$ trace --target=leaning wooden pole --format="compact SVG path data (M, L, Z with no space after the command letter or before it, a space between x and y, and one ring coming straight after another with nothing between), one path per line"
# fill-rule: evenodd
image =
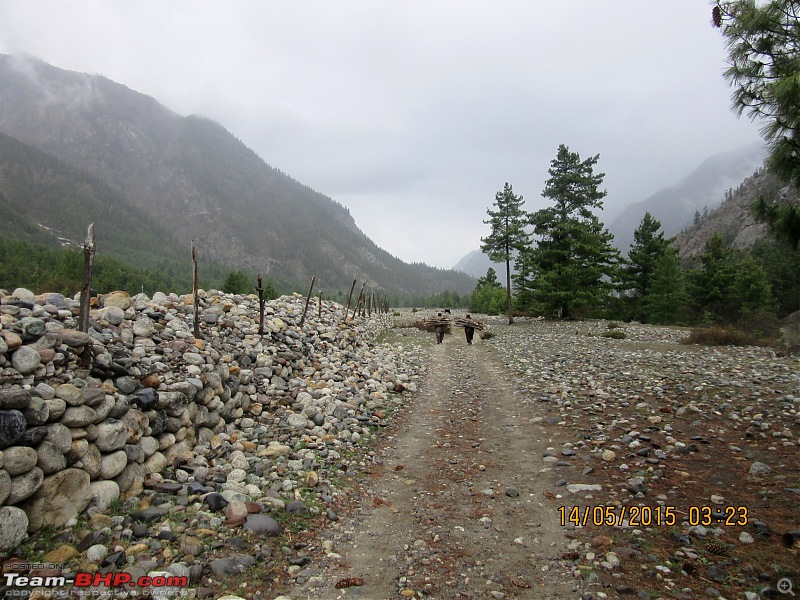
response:
M362 298L364 289L366 284L364 283L359 294L356 305L354 308L353 314L351 318L354 318Z
M259 273L257 277L257 285L256 290L258 294L259 300L259 330L258 332L260 336L263 336L264 313L265 304L263 282L261 273Z
M302 329L305 319L309 304L315 281L315 276L313 276L311 282L304 309L299 325Z
M200 322L199 320L200 314L198 288L198 268L197 257L194 240L191 241L191 253L193 264L193 299L194 321L193 325L194 329L194 337L199 340L200 337Z
M358 280L354 279L351 288L347 304L344 315L346 320L348 314L351 302L354 289Z
M84 261L84 266L83 283L80 298L79 327L80 331L85 333L88 332L90 303L93 262L95 251L93 223L88 226L87 233L87 237L83 245Z

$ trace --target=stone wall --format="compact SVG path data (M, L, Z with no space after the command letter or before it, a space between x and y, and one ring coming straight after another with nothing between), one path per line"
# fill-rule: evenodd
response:
M391 322L387 316L346 322L341 305L325 302L319 317L319 307L312 303L302 330L298 325L306 299L295 295L267 303L264 336L258 336L258 298L201 292L202 339L195 339L192 333L193 311L192 296L157 293L152 297L115 292L101 297L93 305L88 335L77 331L78 301L55 294L36 295L21 288L10 294L0 293L0 515L6 534L0 533L0 554L14 548L26 535L46 526L62 527L82 513L106 509L113 501L141 493L148 478L169 468L222 452L220 434L236 430L240 436L253 435L253 448L294 443L300 435L313 448L352 443L368 432L364 426L382 419L389 392L399 392L411 386L389 368L355 359L356 350L373 345L377 333Z

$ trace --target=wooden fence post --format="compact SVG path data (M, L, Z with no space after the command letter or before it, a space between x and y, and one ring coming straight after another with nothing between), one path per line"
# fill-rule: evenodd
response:
M344 315L345 319L347 318L347 314L348 314L352 298L353 293L357 280L355 279L354 278L351 288L347 304Z
M80 331L85 333L88 332L90 303L93 262L95 251L93 223L88 226L87 233L87 237L83 245L84 261L84 267L83 282L80 299L79 326Z
M193 264L193 303L194 317L193 332L196 339L200 339L199 313L198 280L198 271L197 256L194 241L193 239L191 242L191 253Z
M257 277L257 285L256 290L258 294L259 300L259 311L260 315L259 324L259 330L258 332L260 336L263 336L264 308L265 308L264 291L262 279L262 275L260 272Z
M307 297L304 309L299 325L302 329L304 323L309 304L315 281L315 276L313 276L311 282L310 288Z
M354 308L353 314L351 318L354 318L362 298L363 293L366 283L364 283L359 294L357 302L355 307Z

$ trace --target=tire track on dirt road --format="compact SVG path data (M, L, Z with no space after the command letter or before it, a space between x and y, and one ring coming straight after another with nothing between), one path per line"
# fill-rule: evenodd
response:
M319 562L319 571L286 595L293 600L356 598L374 600L423 597L440 599L481 598L580 598L579 582L571 575L572 561L560 559L569 542L560 524L556 504L542 494L548 484L542 461L543 453L552 445L536 417L536 403L526 403L515 388L512 377L482 346L480 340L468 347L461 336L446 336L444 344L431 347L428 371L419 392L377 444L379 468L364 487L358 509L318 537L318 544L327 554ZM358 577L364 585L336 589L337 582Z

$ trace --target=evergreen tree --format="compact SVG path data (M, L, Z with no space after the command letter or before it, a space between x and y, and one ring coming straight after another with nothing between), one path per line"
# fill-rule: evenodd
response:
M502 288L502 285L499 283L495 269L491 267L489 267L485 276L479 278L475 289L486 286L498 289Z
M775 309L775 303L770 284L765 270L756 261L748 251L742 256L737 265L734 286L734 296L736 303L737 320L746 322L768 313L773 313Z
M506 294L502 285L498 282L495 270L490 267L487 271L486 276L479 279L470 299L469 306L469 311L477 313L482 313L490 315L496 315L500 314L504 311L506 299Z
M526 213L522 208L523 198L514 194L511 185L506 182L502 191L496 193L495 202L496 210L486 209L490 219L483 222L491 226L491 234L485 238L481 238L481 251L486 253L492 262L505 262L506 268L506 306L509 324L513 323L511 298L512 294L511 279L511 262L515 254L524 250L530 244L529 237L524 228Z
M800 299L800 253L782 244L778 244L773 241L761 240L755 244L751 250L753 257L765 272L777 304L777 315L782 318L798 309L798 299Z
M706 242L703 253L700 257L700 266L688 274L689 292L691 304L704 323L722 322L730 322L734 319L733 300L733 290L736 272L734 255L732 249L725 246L721 234L717 233Z
M797 81L800 70L800 35L798 24L800 5L796 0L773 0L762 2L751 0L726 0L718 2L713 11L714 22L721 30L727 44L729 66L724 75L733 88L733 109L740 115L746 112L753 119L762 120L762 134L770 144L769 169L800 189L800 86Z
M774 312L775 304L768 278L766 273L749 252L739 255L732 248L725 246L722 236L718 233L706 243L704 253L700 256L701 267L689 273L689 285L691 300L704 322L733 323L743 324L755 317Z
M800 190L800 86L798 76L800 69L800 28L798 24L800 5L796 0L773 0L762 2L751 0L727 0L718 2L713 9L713 21L721 30L727 44L729 64L724 76L733 88L733 109L740 115L746 112L751 118L762 122L762 134L770 145L768 169ZM753 206L753 214L761 221L767 223L775 237L785 241L795 250L800 244L800 204L794 203L779 205L760 198Z
M515 259L515 274L511 276L515 285L515 294L514 298L517 306L521 311L530 311L535 309L535 295L537 279L536 263L534 256L533 248L529 247L518 254Z
M591 209L601 209L606 192L599 189L605 175L593 171L599 155L581 161L578 154L561 145L548 171L550 175L542 195L556 204L532 214L530 220L539 239L537 248L531 252L532 268L536 274L536 289L533 295L538 305L546 311L556 310L561 317L571 316L573 311L599 308L605 301L611 288L611 280L616 274L615 268L619 253L611 245L613 235L607 231Z
M641 308L644 322L666 325L680 323L685 321L685 313L688 301L686 289L685 274L677 254L677 250L673 247L669 246L661 257L656 262L653 269L649 293L642 300Z
M635 319L644 320L643 309L643 302L651 292L653 279L656 266L669 249L671 241L665 238L661 228L661 223L647 211L634 233L634 241L631 245L623 272L624 287L631 293L632 314Z
M241 271L231 271L225 280L222 285L222 291L233 294L249 294L254 293L255 288L254 284L250 279L247 274Z
M786 244L793 250L800 250L800 204L794 203L779 204L760 196L751 206L751 212L757 220L767 224L770 231L776 240Z

